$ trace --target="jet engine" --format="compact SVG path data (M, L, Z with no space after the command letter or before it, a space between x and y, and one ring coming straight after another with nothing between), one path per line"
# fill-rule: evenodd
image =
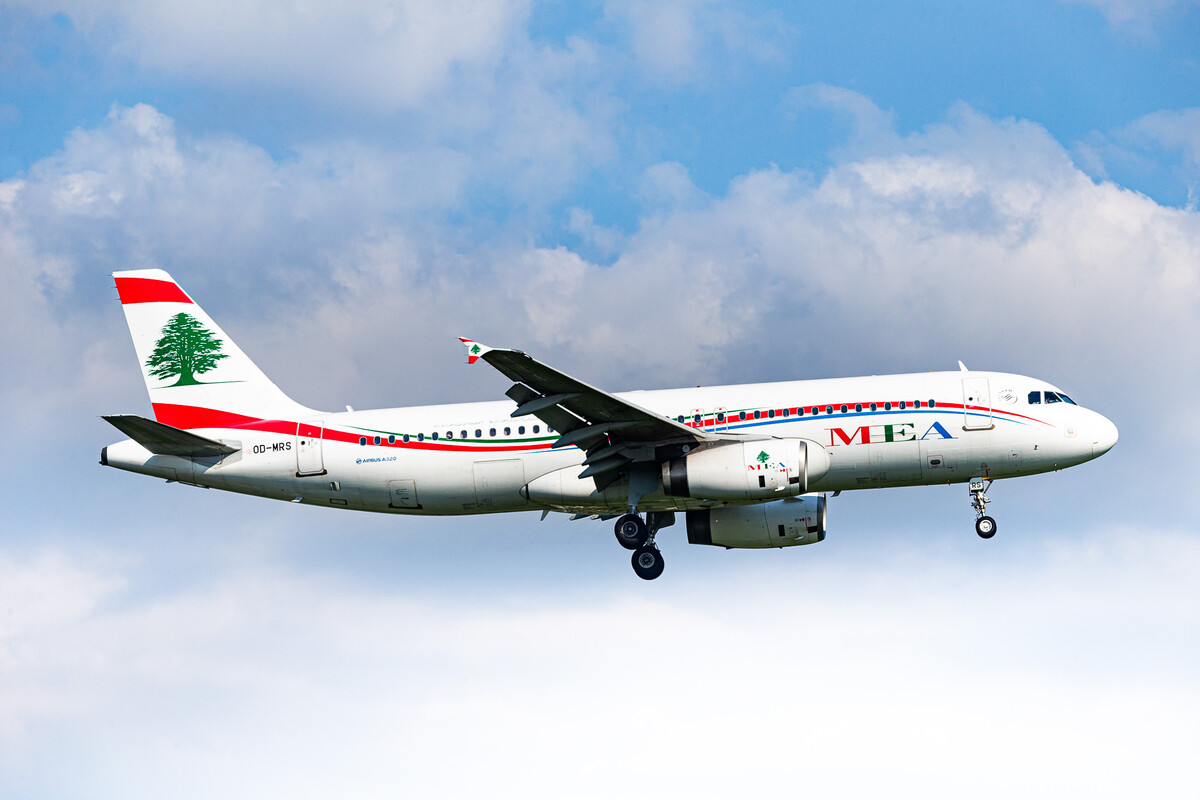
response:
M721 444L697 450L664 463L661 468L663 491L669 496L721 500L765 500L804 494L810 481L820 478L827 472L829 464L828 454L819 444L800 439L768 439Z
M720 546L728 548L758 548L783 547L815 543L825 540L827 517L825 493L813 493L769 503L686 511L686 528L689 543Z

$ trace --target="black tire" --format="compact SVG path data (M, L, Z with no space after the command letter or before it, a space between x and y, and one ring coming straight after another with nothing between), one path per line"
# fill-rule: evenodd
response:
M638 514L625 514L617 519L614 528L615 535L621 546L628 550L635 550L647 543L649 532L645 522Z
M997 526L995 521L992 517L984 515L978 518L975 525L977 534L984 539L990 539L995 535Z
M661 552L654 546L644 545L635 550L632 556L631 561L635 573L644 580L654 580L662 574L664 567L664 562Z

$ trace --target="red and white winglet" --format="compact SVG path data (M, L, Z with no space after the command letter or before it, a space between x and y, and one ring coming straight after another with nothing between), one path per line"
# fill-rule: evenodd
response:
M467 364L473 364L481 357L493 348L487 346L470 339L459 337L460 342L464 344L467 350Z

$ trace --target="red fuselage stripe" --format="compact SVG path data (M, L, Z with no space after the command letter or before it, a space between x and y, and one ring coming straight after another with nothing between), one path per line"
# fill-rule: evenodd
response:
M116 283L121 303L126 304L161 302L194 303L174 282L143 278L117 278Z
M281 434L293 436L297 434L297 422L285 420L268 420L217 410L185 405L154 403L153 408L157 421L181 429L212 428L236 429ZM457 445L432 441L418 442L411 439L406 443L399 438L393 443L389 443L384 436L379 446L438 451L504 452L539 450L549 448L549 442L541 443L484 446L463 444ZM327 441L338 441L359 445L362 434L325 428L321 438ZM305 423L301 431L313 436L317 435L318 427ZM373 434L365 438L373 443Z

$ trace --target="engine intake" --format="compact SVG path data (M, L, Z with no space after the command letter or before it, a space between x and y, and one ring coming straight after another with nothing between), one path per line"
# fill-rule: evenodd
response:
M762 548L796 546L819 542L825 539L827 520L826 498L824 493L815 493L764 504L718 508L690 511L686 512L686 528L689 543L734 548Z

